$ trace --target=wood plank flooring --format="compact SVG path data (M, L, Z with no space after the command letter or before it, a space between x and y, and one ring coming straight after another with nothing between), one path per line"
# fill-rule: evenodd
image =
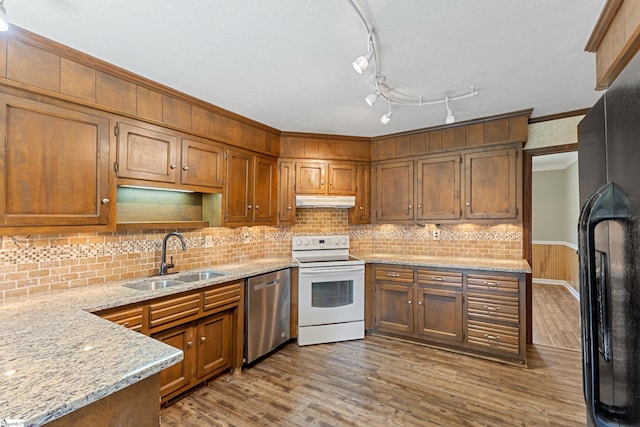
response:
M533 321L533 343L574 350L581 351L580 311L579 301L562 285L543 284L534 282L532 295Z
M185 426L499 426L585 426L585 413L582 392L580 353L546 346L530 346L528 353L529 367L508 365L377 336L368 336L362 340L302 347L290 344L239 375L225 375L162 411L162 427Z

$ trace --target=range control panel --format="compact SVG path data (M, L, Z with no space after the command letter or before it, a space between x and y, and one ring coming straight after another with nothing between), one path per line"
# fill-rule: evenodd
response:
M297 236L292 238L292 250L311 250L334 249L349 249L349 235L332 235L330 236Z

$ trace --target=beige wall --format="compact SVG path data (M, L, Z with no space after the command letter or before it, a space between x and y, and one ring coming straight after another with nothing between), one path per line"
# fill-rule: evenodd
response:
M528 128L528 141L523 149L528 150L553 146L569 144L573 144L578 142L577 133L577 128L578 124L585 115L583 115L530 124Z

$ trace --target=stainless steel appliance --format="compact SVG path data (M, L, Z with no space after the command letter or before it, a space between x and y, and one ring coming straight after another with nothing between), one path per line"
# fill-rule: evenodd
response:
M293 255L299 266L298 295L298 342L300 346L314 344L359 339L364 338L364 261L349 255L349 235L338 235L336 236L310 236L294 237L292 241Z
M636 56L616 81L593 107L579 125L579 180L582 209L579 222L579 246L584 392L587 410L587 426L640 426L640 253L638 249L640 236L638 222L640 191L640 57Z
M286 269L250 278L246 282L245 335L244 357L246 363L250 363L273 350L290 339L290 270Z

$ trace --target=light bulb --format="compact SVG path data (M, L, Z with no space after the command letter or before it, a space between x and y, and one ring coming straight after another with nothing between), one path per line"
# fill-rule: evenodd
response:
M386 125L387 124L390 122L392 114L392 111L388 111L387 113L382 116L381 115L380 121L381 123Z
M353 66L357 73L362 74L364 71L368 66L373 54L371 53L373 52L369 51L367 53L355 59L352 63Z
M370 107L373 106L379 97L381 95L378 93L371 93L365 97L365 100L366 102Z

